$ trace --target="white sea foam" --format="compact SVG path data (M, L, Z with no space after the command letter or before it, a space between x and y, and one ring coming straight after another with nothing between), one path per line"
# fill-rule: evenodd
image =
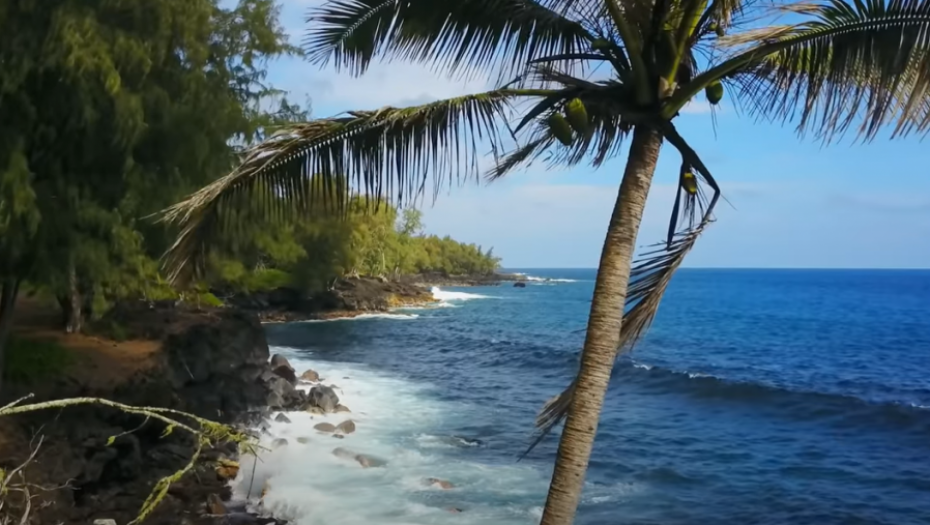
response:
M269 422L268 434L262 437L262 445L269 448L274 438L288 439L288 445L260 453L252 483L253 458L242 457L240 474L233 487L236 499L249 499L249 484L254 508L264 486L268 488L261 508L296 525L402 525L477 524L528 525L538 522L538 506L544 501L547 480L542 472L526 464L485 465L469 458L479 447L458 447L456 438L440 432L446 418L480 418L482 409L438 400L429 394L432 388L352 364L308 361L300 351L282 350L299 372L311 367L336 385L341 402L353 412L314 417L307 413L287 413L292 423ZM335 457L332 452L337 446L388 461L384 468L363 468L356 462ZM358 430L342 439L317 433L312 427L321 422L339 423L352 418ZM433 477L451 481L456 487L449 491L425 485L424 480ZM449 508L463 509L462 513L450 513ZM300 443L297 438L310 438L308 443Z
M443 290L438 287L431 287L431 293L435 299L442 302L455 301L466 301L476 299L484 299L491 298L488 296L464 292L450 291Z
M371 313L348 317L339 317L328 319L319 319L299 321L305 323L317 323L326 322L349 321L358 321L376 319L409 320L417 319L420 315L416 314L389 313Z
M524 277L526 281L533 283L573 283L578 281L574 279L554 278L550 278L534 276L523 273L516 273L513 275L519 275Z

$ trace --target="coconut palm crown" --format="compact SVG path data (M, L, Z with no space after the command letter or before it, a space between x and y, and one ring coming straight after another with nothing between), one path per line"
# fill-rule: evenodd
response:
M605 239L578 373L567 390L548 403L539 416L540 437L564 420L557 460L542 521L543 525L569 525L574 519L610 374L618 352L631 347L650 324L670 278L710 220L721 191L711 171L673 124L682 107L701 96L714 105L726 94L751 117L796 123L798 131L828 142L850 130L868 141L886 126L894 136L926 132L930 125L930 0L820 0L792 3L769 3L758 0L330 0L311 12L305 46L310 61L360 75L377 59L392 58L427 63L448 75L490 74L500 88L412 107L356 111L285 128L246 153L237 169L164 212L164 220L177 224L181 234L165 258L172 280L185 280L201 272L216 232L231 227L224 211L240 206L244 197L271 185L280 198L263 200L263 214L301 213L317 201L311 175L324 181L344 181L378 201L410 202L426 190L481 176L494 180L535 160L565 167L585 162L597 167L627 150L627 163ZM672 210L667 240L633 264L636 237L661 146L667 142L680 159L679 192ZM485 174L477 164L488 148L495 153L496 165Z

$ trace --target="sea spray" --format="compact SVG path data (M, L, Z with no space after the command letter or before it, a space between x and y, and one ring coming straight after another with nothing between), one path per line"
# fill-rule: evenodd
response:
M480 417L479 408L436 400L431 387L381 373L356 364L309 361L294 349L272 348L272 352L285 352L298 372L311 367L329 384L337 385L341 403L353 412L320 416L307 413L287 413L291 423L270 421L261 442L265 448L256 467L252 504L264 488L261 510L296 525L367 525L372 523L396 525L461 523L465 524L492 523L507 525L536 523L538 507L545 498L546 475L533 467L512 463L501 465L484 464L471 457L482 442L475 437L451 435L444 430L449 419L463 416ZM355 422L357 431L340 439L312 428L323 421L336 425L348 418ZM338 448L383 459L387 464L382 468L364 468L352 459L332 454ZM235 487L235 498L246 499L252 470L248 459L243 460L250 468L243 468ZM428 483L429 477L449 481L455 487L446 491ZM287 445L271 449L275 439L287 439ZM442 442L451 446L435 446ZM463 510L453 514L450 509Z

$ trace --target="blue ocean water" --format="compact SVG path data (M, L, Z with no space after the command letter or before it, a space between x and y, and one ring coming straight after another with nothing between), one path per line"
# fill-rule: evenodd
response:
M634 524L930 524L930 271L734 270L684 269L675 277L649 335L615 368L576 522L581 525ZM431 469L460 487L439 494L401 483L389 498L407 500L405 504L384 500L385 523L535 523L538 519L558 440L554 434L521 463L515 462L530 440L534 416L544 401L565 387L575 371L593 287L594 270L517 270L539 279L522 289L508 286L437 290L446 307L407 311L355 320L267 326L269 343L290 356L339 375L335 382L352 381L356 374L385 380L377 394L371 409L399 422L393 434L365 437L361 421L358 442L396 455L395 466L409 460L412 474ZM366 513L363 520L295 516L297 523L369 523L379 515ZM463 513L429 512L450 506L462 509ZM474 446L432 446L443 440Z

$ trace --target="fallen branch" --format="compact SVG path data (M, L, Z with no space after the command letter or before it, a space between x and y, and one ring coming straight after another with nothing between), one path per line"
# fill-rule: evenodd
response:
M191 433L197 440L197 448L186 465L176 472L159 480L133 520L129 525L137 524L145 520L167 495L170 486L192 470L204 448L223 442L235 442L246 453L256 453L254 439L227 426L178 410L156 407L138 407L95 397L72 398L27 404L22 404L34 396L29 395L0 408L0 418L15 415L51 409L58 409L82 405L93 405L109 407L126 413L144 416L145 420L135 429L112 436L108 440L108 446L121 436L138 431L150 420L160 421L167 426L161 437L166 437L176 429ZM54 490L26 483L24 472L29 463L34 460L42 442L41 437L38 445L34 447L26 461L8 473L0 469L0 525L27 525L32 508L32 500L40 495L29 489ZM10 502L12 494L20 494L21 507L13 513Z

